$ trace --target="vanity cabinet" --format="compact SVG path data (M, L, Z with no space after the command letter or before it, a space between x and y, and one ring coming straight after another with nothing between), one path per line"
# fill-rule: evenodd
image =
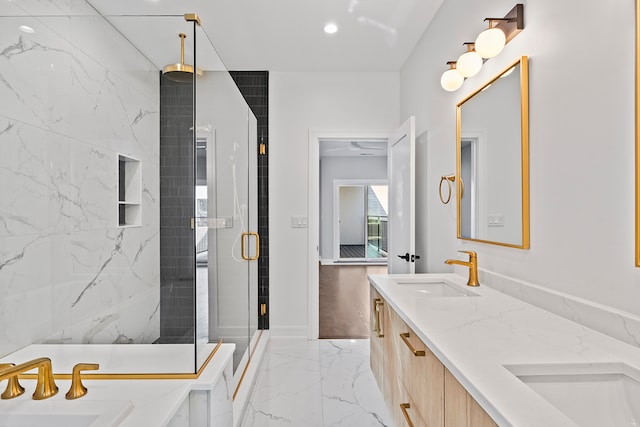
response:
M445 369L444 387L445 405L445 427L497 427L497 425L491 418L469 394L464 388L449 371Z
M396 426L461 427L492 427L497 425L486 413L439 360L375 289L370 287L372 328L370 344L372 370Z

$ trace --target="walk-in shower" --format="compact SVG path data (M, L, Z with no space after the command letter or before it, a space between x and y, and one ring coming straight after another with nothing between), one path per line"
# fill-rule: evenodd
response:
M241 376L258 339L257 264L253 247L257 221L257 139L256 120L217 54L211 40L194 15L127 15L131 2L67 0L52 8L48 2L0 2L0 46L4 47L0 60L0 203L0 352L3 356L33 344L87 344L145 346L155 352L169 351L171 358L152 357L155 363L141 364L139 374L192 375L199 371L219 341L236 343L236 383ZM175 34L181 34L181 58L174 70L163 66L176 61ZM34 31L27 33L20 29L26 25Z

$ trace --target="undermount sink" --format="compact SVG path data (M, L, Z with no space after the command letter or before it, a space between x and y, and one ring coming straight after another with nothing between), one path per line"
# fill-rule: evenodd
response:
M594 364L520 365L504 366L514 375L553 406L579 425L587 427L616 426L640 426L640 371L621 363L599 363Z
M454 283L442 278L407 277L409 278L394 278L393 281L399 285L409 288L417 293L421 296L428 297L466 297L479 296L479 295Z
M131 402L125 401L94 401L86 400L68 401L64 399L45 400L39 401L31 400L29 396L24 395L12 401L3 401L3 405L0 405L0 427L34 427L38 426L59 427L117 427L133 409Z

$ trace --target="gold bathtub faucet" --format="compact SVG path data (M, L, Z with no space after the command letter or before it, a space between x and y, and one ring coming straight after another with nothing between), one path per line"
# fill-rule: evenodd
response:
M0 366L0 381L4 380L8 380L8 384L5 392L1 395L2 399L10 399L19 396L24 393L24 389L18 382L18 375L25 373L38 367L38 371L36 389L33 394L33 400L42 400L53 396L58 392L58 388L55 383L53 373L51 362L49 358L42 357L18 365L8 364Z
M469 286L479 286L477 270L477 253L474 251L459 251L457 252L465 253L469 255L469 261L467 262L455 259L448 259L444 262L447 264L452 265L452 264L465 266L469 268L469 276L467 284Z

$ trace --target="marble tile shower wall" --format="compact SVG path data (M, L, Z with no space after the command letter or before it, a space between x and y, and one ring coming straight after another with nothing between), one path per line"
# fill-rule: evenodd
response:
M62 0L45 2L2 2L0 24L0 326L0 356L34 342L95 343L132 342L153 342L159 335L159 150L158 73L151 64L84 1ZM118 153L139 159L142 168L141 227L118 228ZM35 32L25 34L19 27L30 26Z

